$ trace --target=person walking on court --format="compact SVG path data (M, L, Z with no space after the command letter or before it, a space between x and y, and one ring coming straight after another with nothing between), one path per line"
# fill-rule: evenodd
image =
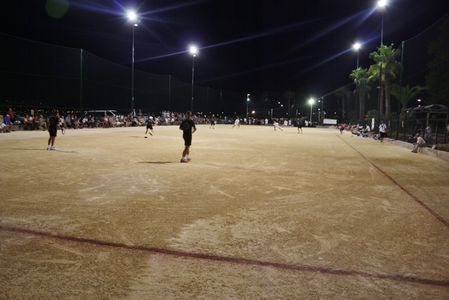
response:
M302 127L302 123L303 121L301 118L297 120L297 124L298 134L303 133Z
M380 141L383 142L383 139L386 137L387 133L387 125L382 121L380 125L379 124Z
M55 146L54 145L57 134L58 127L60 126L59 123L59 112L57 111L51 116L50 116L48 121L49 125L48 129L49 133L49 136L47 150L56 150Z
M192 119L191 120L192 113L188 110L186 114L186 119L183 120L180 125L179 129L183 131L183 137L185 145L185 146L184 150L182 154L181 163L186 163L190 161L191 160L189 156L190 152L190 148L192 140L192 134L196 131L196 127Z
M274 130L275 132L277 128L278 129L282 131L284 130L282 129L277 121L274 121L273 124Z
M145 138L147 138L147 133L149 133L152 137L153 135L153 127L154 123L153 118L152 116L149 116L146 123L146 127Z

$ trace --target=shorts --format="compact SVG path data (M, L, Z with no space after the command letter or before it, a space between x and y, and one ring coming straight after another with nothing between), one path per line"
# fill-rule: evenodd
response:
M298 123L297 128L301 128L300 129L303 127L301 126L303 125L299 124Z
M185 146L191 146L192 138L192 134L183 134L183 138L185 143Z
M57 129L58 128L54 127L55 128L51 127L48 129L50 137L56 137L57 135Z
M385 132L380 132L380 138L385 138L387 136Z
M153 130L153 126L150 124L145 127L148 129L149 129Z

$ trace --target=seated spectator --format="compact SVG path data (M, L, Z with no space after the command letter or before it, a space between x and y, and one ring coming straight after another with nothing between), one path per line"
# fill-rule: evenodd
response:
M25 130L32 130L33 128L33 117L27 114L26 115L23 119L22 122L24 131Z
M12 123L11 122L8 114L7 114L3 117L2 115L2 121L0 126L2 127L2 132L9 132L11 131L11 127Z
M12 108L9 108L7 115L8 115L9 119L10 122L14 122L16 121L15 118L15 113L14 113Z
M44 119L43 115L40 115L39 120L39 129L41 130L45 130L43 131L47 130L47 126L45 118Z
M414 148L413 146L412 152L415 153L419 152L421 148L425 146L426 142L421 136L419 133L416 138L416 142L414 144Z
M40 128L40 119L37 115L33 117L33 125L32 123L33 130L41 129Z

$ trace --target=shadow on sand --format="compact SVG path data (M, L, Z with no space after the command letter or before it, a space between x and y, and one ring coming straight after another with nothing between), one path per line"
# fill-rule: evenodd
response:
M152 164L179 164L179 161L141 161L143 162L139 162L137 163Z
M45 148L8 148L4 150L24 151L49 151ZM58 150L53 150L48 152L54 152L71 153L78 153L75 151L62 150L56 149Z

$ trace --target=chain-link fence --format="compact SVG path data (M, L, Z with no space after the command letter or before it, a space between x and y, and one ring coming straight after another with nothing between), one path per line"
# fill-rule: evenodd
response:
M131 109L131 68L107 60L81 49L68 48L20 38L5 34L0 34L0 78L2 85L0 92L0 109L4 111L7 106L28 108L32 107L80 109L113 109L128 113ZM158 112L163 110L182 111L190 110L192 84L177 79L170 75L159 75L135 70L134 79L135 110ZM194 111L199 112L234 112L243 113L247 94L199 86L194 86Z
M391 113L388 122L391 137L407 141L416 140L415 136L419 133L431 132L431 144L447 144L449 139L448 134L449 80L449 16L448 14L421 32L402 42L393 44L393 48L398 49L397 63L391 64L397 66L388 70L389 89L391 102ZM360 114L360 99L358 94L357 87L354 83L343 86L322 96L324 100L333 104L338 108L331 112L332 105L326 105L325 110L329 111L327 115L336 118L341 122L356 124L372 125L372 118L376 119L376 130L379 123L386 116L379 113L379 82L374 75L374 80L369 80L364 96L365 102L364 113ZM368 71L368 75L373 75Z

